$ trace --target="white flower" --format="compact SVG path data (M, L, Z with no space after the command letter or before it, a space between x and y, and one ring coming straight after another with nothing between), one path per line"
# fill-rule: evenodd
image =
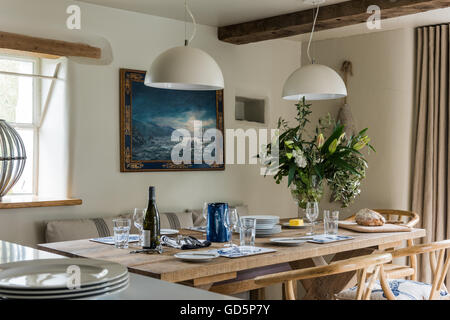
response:
M292 154L298 167L303 168L305 168L307 165L307 161L305 156L304 155L303 151L299 150L293 150Z

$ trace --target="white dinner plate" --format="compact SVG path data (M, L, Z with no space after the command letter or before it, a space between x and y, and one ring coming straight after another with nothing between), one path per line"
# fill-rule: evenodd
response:
M174 235L179 233L179 230L173 229L160 229L160 235Z
M287 246L298 246L303 244L308 241L303 239L298 239L291 237L285 237L283 238L274 238L270 239L270 242L274 244L282 245Z
M256 230L266 230L273 229L275 227L276 223L274 223L272 224L256 225Z
M95 290L99 290L103 288L114 286L127 282L129 278L128 273L126 275L116 280L111 281L96 285L84 286L80 286L80 288L68 289L70 288L52 290L54 289L45 289L41 290L37 289L10 289L0 288L0 294L27 295L58 295L63 294L87 292Z
M9 263L0 265L0 289L36 289L40 290L47 289L67 289L67 285L73 276L69 268L75 266L80 268L80 286L97 285L119 279L128 273L127 268L117 263L93 259L74 258L68 259L48 259L24 261Z
M243 216L243 218L253 218L257 220L257 224L266 224L274 222L274 223L278 223L280 217L276 216L262 215L250 215L248 216Z
M83 292L77 292L79 293L69 291L65 294L53 295L29 295L23 294L16 295L5 293L0 293L0 298L15 299L69 299L89 297L101 295L109 293L116 293L121 291L125 289L129 286L129 280L127 279L126 281L116 285L112 286L108 286L100 289L87 291Z
M280 225L276 225L269 229L256 229L256 234L271 234L278 233L282 231L282 229Z
M175 258L180 259L185 261L196 262L204 262L209 261L218 257L220 257L218 253L214 251L197 251L193 252L184 252L176 253L174 256Z
M302 226L292 226L288 224L290 223L283 223L282 226L286 228L295 229L301 229L308 228L312 225L309 223L304 223L304 225Z
M257 238L266 237L270 237L277 234L281 233L281 227L280 225L276 225L272 230L267 230L259 231L257 230L255 234L255 235Z

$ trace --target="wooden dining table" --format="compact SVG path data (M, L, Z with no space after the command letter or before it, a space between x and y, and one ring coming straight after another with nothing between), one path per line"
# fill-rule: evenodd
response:
M277 251L268 253L238 258L219 257L208 262L186 262L175 258L173 254L182 251L174 248L164 247L163 254L129 253L139 247L132 244L126 249L119 249L114 246L91 241L87 239L52 243L39 244L38 249L70 257L80 257L100 259L116 262L127 266L130 272L152 277L170 282L179 283L219 293L231 295L242 292L261 289L252 279L257 275L276 272L288 269L298 269L327 264L332 262L401 246L407 240L425 237L425 229L413 229L407 232L369 233L360 233L339 228L339 235L351 235L354 239L324 244L305 243L300 246L281 246L270 244L270 238L256 238L255 246L274 249ZM325 299L347 287L355 275L350 273L342 275L333 276L301 281L306 292L305 299ZM276 237L296 237L305 235L306 229L283 229ZM184 229L179 231L183 235L190 235L200 239L205 239L205 233ZM216 249L224 247L224 243L213 243L206 249ZM324 230L318 227L317 232L321 234Z

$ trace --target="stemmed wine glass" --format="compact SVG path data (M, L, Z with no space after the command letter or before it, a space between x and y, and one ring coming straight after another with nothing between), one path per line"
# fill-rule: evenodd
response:
M239 227L240 227L240 218L236 208L229 208L226 213L225 215L224 224L230 233L230 238L229 243L224 245L226 247L234 247L238 245L233 244L232 240L233 236L233 231L237 230L235 229Z
M135 208L134 210L133 219L135 227L139 230L139 245L143 246L143 222L145 217L146 211L146 209Z
M309 221L311 224L311 232L309 233L306 234L308 235L314 235L314 228L315 222L318 217L319 213L318 202L308 202L306 208L306 216Z

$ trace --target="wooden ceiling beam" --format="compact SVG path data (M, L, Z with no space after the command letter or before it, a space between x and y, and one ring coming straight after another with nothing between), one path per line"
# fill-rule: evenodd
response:
M367 10L370 5L376 5L380 7L381 11L381 19L391 18L418 13L450 6L450 0L353 0L321 7L319 13L316 26L316 31L325 30L363 23L365 23L372 13L367 13ZM311 9L272 17L218 28L218 36L219 40L235 44L243 44L281 38L303 34L311 32L313 17L313 10Z
M29 52L38 55L50 57L57 57L66 56L81 57L97 59L101 59L101 50L102 49L85 44L49 39L34 37L19 34L4 32L0 32L0 50L9 50L25 52Z

